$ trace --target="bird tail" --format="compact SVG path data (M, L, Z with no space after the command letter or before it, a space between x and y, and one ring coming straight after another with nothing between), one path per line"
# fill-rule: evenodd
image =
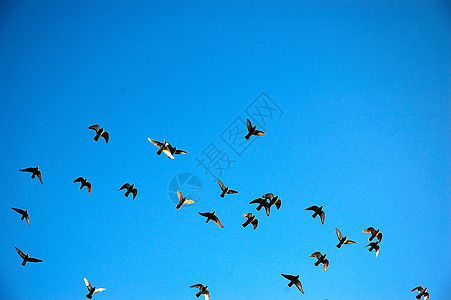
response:
M196 295L197 298L199 298L202 293L200 290Z
M224 198L225 194L225 192L222 192L220 196L220 197Z
M95 140L93 141L98 141L98 140L100 136L100 135L97 134L93 139Z
M245 137L246 140L250 140L249 139L252 134L249 132Z
M288 285L288 287L291 287L293 284L293 282L290 282Z
M34 179L36 175L34 174L32 174L31 178Z
M128 197L130 193L128 190L124 195L126 197Z
M247 221L241 225L245 228L250 222L250 219L249 220L245 220Z
M22 215L21 220L24 220L25 216L23 216Z
M88 293L86 296L88 299L92 299L92 295Z
M24 259L22 263L22 266L26 266L25 265L27 261Z
M320 262L318 261L316 262L315 263L314 265L316 266L319 266Z
M416 296L417 299L420 299L421 297L420 293L419 295Z
M341 248L341 243L340 243L336 245L337 248Z
M312 216L312 218L315 218L318 214L315 212Z

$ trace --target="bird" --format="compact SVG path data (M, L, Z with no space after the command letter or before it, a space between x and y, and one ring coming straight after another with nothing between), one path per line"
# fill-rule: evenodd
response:
M27 222L30 227L30 224L28 212L27 210L23 210L18 208L14 208L12 207L10 208L21 214L22 215L21 220L27 219L26 220Z
M137 194L137 190L138 189L134 188L134 184L130 185L129 183L126 183L122 185L122 187L118 190L121 191L123 189L127 189L127 190L124 195L126 197L128 197L131 192L133 195L133 200L134 200Z
M99 125L92 125L88 127L88 129L92 129L96 131L96 134L94 138L93 137L94 141L98 141L99 137L103 136L102 137L106 140L105 141L107 144L109 140L109 133L106 131L105 131L103 127L101 129Z
M258 210L256 211L260 211L262 207L265 207L266 213L268 217L270 214L270 204L267 199L262 198L259 198L255 199L248 203L251 204L257 203L259 204L256 209Z
M187 200L185 196L184 198L183 195L180 191L177 191L178 199L179 197L179 202L176 207L176 209L181 209L179 208L183 205L189 204L193 204L195 202L192 200Z
M369 243L366 247L371 247L368 250L371 252L374 248L376 255L377 258L380 249L379 242L373 242Z
M245 137L246 140L250 140L249 139L252 135L261 136L266 134L265 132L258 130L256 130L256 126L252 126L251 122L247 117L247 126L248 132Z
M148 138L149 142L150 142L159 148L157 152L157 155L160 155L162 152L166 154L169 159L174 159L174 154L185 154L188 152L181 150L177 150L176 147L172 147L165 139L163 143L152 139Z
M79 182L81 183L80 190L85 186L87 187L88 193L89 195L91 191L91 183L87 181L88 180L84 178L80 176L81 177L76 178L73 182L74 183Z
M418 299L419 299L423 296L424 296L424 300L428 300L429 296L429 292L427 292L427 288L423 288L422 286L419 286L417 287L413 289L412 288L412 292L414 291L418 291L419 294L415 297Z
M371 233L371 236L367 240L371 242L376 236L379 242L382 240L382 232L381 234L380 229L375 230L373 227L369 227L362 232L364 233Z
M322 224L324 224L325 215L324 211L322 211L323 206L318 207L318 206L315 205L305 209L306 210L310 210L314 211L314 214L311 216L314 218L318 215L320 216Z
M25 172L31 172L32 174L31 178L34 179L36 175L37 176L42 185L43 184L41 171L39 170L39 166L38 166L34 168L32 167L27 168L23 169L20 169L20 171Z
M100 288L92 287L91 283L85 278L84 279L85 285L87 286L89 293L85 296L89 299L91 299L94 293L102 292L103 291L107 289L103 288Z
M269 206L276 205L278 211L280 209L281 205L281 200L277 197L279 196L274 196L273 193L268 193L264 195L263 194L262 198L270 200L269 201Z
M208 223L209 220L211 220L215 223L222 228L223 228L223 226L215 214L215 211L211 212L207 212L203 213L199 212L200 215L206 217L207 217L206 223Z
M198 288L199 290L199 291L196 295L198 298L203 294L205 298L205 300L209 300L209 296L210 294L208 290L208 286L204 286L201 284L196 284L189 287L192 288Z
M290 280L290 283L288 283L288 287L290 287L294 284L304 295L304 292L300 281L299 280L299 276L301 275L293 276L295 275L281 274L284 277L289 280Z
M317 258L317 262L314 263L315 266L319 266L320 263L323 263L324 267L324 270L325 272L329 264L329 261L325 258L327 254L322 255L320 252L315 252L308 256L311 257L315 257Z
M225 187L225 185L218 179L217 178L220 187L222 191L221 195L219 196L223 198L225 195L226 194L231 194L238 193L238 191L232 190L228 188L230 187Z
M248 219L241 225L245 228L249 223L250 225L250 222L253 226L255 231L256 227L257 229L258 223L258 219L251 213L247 213L242 216Z
M29 254L26 254L26 255L20 250L16 247L15 248L17 252L23 260L22 265L23 266L25 266L26 262L43 262L43 260L42 260L35 258L30 257Z
M347 236L343 237L341 233L338 229L339 228L335 228L336 230L336 232L339 242L340 243L335 246L338 248L339 248L344 244L350 244L355 243L355 242L351 240L346 240Z

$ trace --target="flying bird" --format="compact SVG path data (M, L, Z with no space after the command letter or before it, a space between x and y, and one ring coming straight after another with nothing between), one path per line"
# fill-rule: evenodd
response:
M105 131L103 127L101 129L99 125L92 125L87 128L90 129L97 131L96 132L96 134L94 138L93 137L94 141L98 141L101 136L104 138L106 143L108 143L109 139L109 133L106 131Z
M274 196L273 193L268 193L264 195L263 194L262 198L270 200L269 201L269 206L275 205L277 208L277 210L279 210L281 206L281 200L277 197L279 196Z
M256 126L252 126L251 122L247 117L247 126L248 132L245 137L246 140L250 140L249 139L252 135L261 136L266 134L265 132L258 130L256 130Z
M188 152L181 150L177 150L176 147L172 147L165 139L163 143L152 139L148 138L149 142L150 142L159 148L157 152L157 155L160 155L162 152L166 154L169 159L174 159L174 155L177 154L185 154Z
M223 198L225 195L226 194L231 194L238 193L237 191L229 189L229 187L225 187L225 185L218 179L217 178L220 187L222 191L221 195L219 196Z
M176 207L176 209L181 209L179 208L183 205L192 204L195 202L192 200L187 200L185 196L184 198L183 195L180 191L177 191L177 195L178 195L179 202Z
M412 292L414 291L418 291L419 294L416 297L416 299L420 299L423 295L424 296L424 300L428 300L429 296L429 292L427 292L427 288L423 288L422 286L419 286L417 287L413 289L412 288Z
M371 242L376 236L379 242L382 240L382 232L381 234L380 229L375 230L373 227L369 227L362 232L364 233L371 233L371 236L367 239Z
M206 223L208 223L209 220L211 220L215 223L222 228L223 228L223 226L215 214L215 211L211 212L207 212L203 213L199 212L200 215L206 217L207 217Z
M138 189L134 188L134 184L130 185L129 183L126 183L122 185L122 187L118 190L121 191L122 189L126 189L127 190L124 195L126 197L128 197L131 192L133 195L133 200L134 200L137 194L137 190Z
M315 252L308 256L311 257L315 257L317 258L317 262L314 263L315 266L319 266L320 263L323 263L324 267L324 270L325 272L329 264L329 261L325 258L327 254L322 255L320 252Z
M35 168L31 167L23 169L20 169L20 171L24 172L28 172L32 173L32 174L31 178L34 179L36 175L41 183L42 184L43 184L41 171L39 170L39 166L38 166Z
M262 207L265 207L266 213L268 217L270 214L270 204L267 199L261 198L257 198L250 202L249 203L249 204L253 204L257 203L259 204L256 209L258 210L256 211L260 211Z
M88 180L82 177L80 177L76 178L73 182L74 183L79 182L81 183L80 190L84 187L86 186L88 191L88 194L90 194L91 190L91 183L87 181Z
M26 262L42 262L44 261L36 258L33 258L28 255L30 254L25 254L20 250L16 247L15 248L17 252L23 260L22 265L23 266L25 266Z
M198 298L203 294L205 298L205 300L209 300L209 296L210 294L208 290L208 286L204 286L201 284L196 284L189 287L192 288L198 288L199 290L199 291L196 295Z
M318 214L320 216L322 224L324 224L325 214L323 210L322 211L323 206L318 207L318 206L315 205L305 209L306 210L310 210L314 211L314 214L311 216L315 219Z
M366 247L371 247L368 250L371 252L374 248L376 255L377 258L380 249L379 242L373 242L369 243Z
M351 240L347 240L347 236L343 237L341 233L338 229L339 228L335 228L336 230L336 232L339 242L340 243L335 246L338 248L339 248L344 244L350 244L355 243L355 242Z
M299 280L299 275L296 276L292 275L280 274L284 277L289 280L290 280L290 283L288 283L288 287L290 287L294 284L304 295L304 292L300 281Z
M23 210L18 208L15 208L11 207L11 209L15 210L17 212L22 215L21 220L27 219L26 220L27 222L30 227L30 224L28 212L27 210Z
M100 288L92 287L91 283L85 278L84 279L85 285L87 286L89 293L85 296L89 299L91 299L94 293L102 292L103 291L107 289L103 288Z
M256 227L257 229L258 223L258 219L251 213L247 213L242 216L248 219L241 225L245 228L249 223L250 225L250 222L253 226L255 231Z

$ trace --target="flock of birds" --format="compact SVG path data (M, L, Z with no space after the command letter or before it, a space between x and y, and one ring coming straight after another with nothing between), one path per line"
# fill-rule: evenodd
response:
M274 204L278 211L281 206L281 199L272 193L268 193L250 202L249 204L258 204L255 210L260 211L264 206L267 216L270 216L270 209ZM170 159L174 159L174 155L179 154L186 154L187 152L175 148L165 140L161 142L148 138L148 140L158 148L157 155L163 153ZM382 232L378 229L372 227L368 227L362 232L372 234L368 239L370 243L367 246L370 252L374 250L377 258L380 250L380 243L382 239ZM295 285L301 293L305 293L299 279L300 275L280 274L285 278L289 280L288 287ZM323 253L319 252L315 252L308 256L316 258L315 266L323 265L325 272L329 265L329 261ZM94 125L87 127L97 132L93 140L98 141L102 136L107 144L109 140L109 133L98 125ZM319 207L315 205L304 209L313 211L313 218L319 216L322 224L325 222L325 213L322 206ZM261 136L267 133L256 129L256 126L252 126L251 122L247 118L247 126L248 132L245 137L247 141L252 135ZM206 218L206 223L212 221L222 228L224 227L214 212L199 212L200 215ZM137 195L138 190L134 187L134 184L124 183L119 190L126 190L124 196L127 197L132 194L134 200ZM250 224L256 229L258 225L258 219L251 213L246 213L242 216L247 219L242 225L244 228ZM39 166L20 169L23 172L30 172L33 180L36 176L42 184L42 176ZM205 300L209 299L210 293L207 286L200 284L195 284L189 287L200 289L196 296L197 298L204 294ZM22 267L28 262L43 262L43 260L31 257L15 247L16 250L22 259ZM338 228L335 228L339 243L335 246L340 249L343 244L353 244L355 242L342 235ZM88 280L84 278L85 284L88 290L87 298L91 299L94 294L105 290L105 288L94 288ZM180 191L176 191L180 202L176 205L176 209L180 209L184 205L194 204L194 201L186 198ZM82 177L78 177L72 182L81 184L80 189L87 188L88 194L91 192L91 183ZM225 195L238 193L238 191L230 189L217 179L221 192L220 197L225 197ZM417 299L424 297L424 300L428 300L429 294L426 288L419 286L411 290L418 292ZM12 207L12 209L21 215L21 220L25 219L30 227L30 218L27 210ZM373 241L376 237L377 241Z

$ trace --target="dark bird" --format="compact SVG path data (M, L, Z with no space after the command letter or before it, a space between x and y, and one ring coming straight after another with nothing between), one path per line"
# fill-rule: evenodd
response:
M324 267L324 270L325 272L329 264L329 261L325 258L327 254L322 255L320 252L315 252L308 256L311 257L315 257L317 258L317 262L314 263L315 266L319 266L320 263L323 263Z
M87 128L90 129L97 131L96 132L96 134L94 138L93 138L96 142L102 136L105 140L106 143L108 143L109 139L109 133L106 131L105 131L103 127L101 129L99 125L92 125Z
M164 142L164 143L148 138L149 141L157 147L159 148L157 152L157 155L160 155L162 152L166 154L169 159L174 159L174 155L177 154L185 154L188 152L181 150L177 150L176 147L172 147L165 139Z
M25 266L26 262L43 262L43 260L38 259L30 257L29 254L26 254L26 255L20 250L16 247L15 248L17 252L23 260L22 265L23 266Z
M419 294L415 297L418 299L419 299L423 296L424 296L424 300L428 300L429 296L429 292L427 292L427 288L423 288L422 286L419 286L417 287L413 289L412 288L412 292L414 291L418 291Z
M196 284L189 287L192 288L198 288L199 290L199 291L196 295L198 298L203 294L205 298L205 300L208 300L209 298L210 293L209 292L207 289L208 289L208 286L204 286L201 284Z
M38 166L35 168L31 167L23 169L20 169L20 171L24 172L28 172L32 173L32 174L31 178L34 179L36 175L41 183L42 184L43 184L41 171L39 170L39 166Z
M18 208L15 208L11 207L11 209L15 210L17 212L22 215L21 220L27 219L26 220L27 222L30 227L30 224L28 212L27 210L23 210Z
M129 183L126 183L122 185L122 187L118 190L121 191L123 189L127 189L127 190L124 195L126 197L128 197L131 192L133 195L133 200L134 200L137 194L137 190L138 189L134 188L134 184L130 185Z
M305 209L306 210L310 210L314 211L314 214L311 216L314 218L318 215L320 216L322 224L324 224L325 214L322 209L324 207L322 206L319 207L315 205Z
M225 185L218 179L217 178L220 187L222 191L221 195L219 196L223 198L225 195L226 194L231 194L238 193L237 191L229 189L229 187L225 187Z
M351 240L347 240L347 236L343 237L341 233L338 229L339 228L336 228L336 232L339 242L339 244L335 246L338 248L339 248L344 244L350 244L355 243L355 242Z
M79 182L81 183L80 190L85 186L87 187L88 193L89 195L91 191L91 183L88 182L87 179L86 179L82 177L80 177L76 178L73 182L74 183Z
M262 207L265 207L266 213L268 217L270 214L270 204L267 199L262 198L258 198L248 203L251 204L257 203L259 204L256 209L258 210L256 211L260 211Z
M261 136L266 134L265 132L258 130L256 130L256 126L252 126L251 122L247 117L247 126L248 132L244 139L248 140L252 135Z
M277 197L279 196L274 196L273 193L268 193L264 195L263 194L262 198L270 200L269 201L269 206L275 205L278 211L280 209L281 205L281 200Z
M106 290L105 288L100 288L92 287L92 286L89 281L85 278L84 279L85 285L87 286L89 293L85 296L89 299L91 299L94 293L97 293Z
M382 232L381 234L380 229L375 230L373 227L369 227L362 232L364 233L371 233L371 237L367 239L371 242L376 236L379 242L382 240Z
M207 212L203 213L199 212L200 215L206 217L207 217L206 223L208 223L209 220L211 220L215 223L222 228L223 228L223 226L215 214L215 211L211 212L213 213Z
M296 276L292 275L280 274L284 277L289 280L290 280L290 283L288 283L288 287L290 287L294 284L304 295L304 292L300 281L299 280L299 275Z
M257 228L258 224L258 219L251 213L247 213L242 216L248 219L241 225L245 228L248 224L252 223L254 230Z
M195 202L192 200L187 200L185 196L184 198L183 195L180 191L177 191L177 195L178 195L179 202L176 207L176 209L181 209L179 208L183 205L189 204L193 204Z
M371 252L374 248L376 255L377 258L380 249L379 242L373 242L369 243L366 247L371 247L368 250Z

